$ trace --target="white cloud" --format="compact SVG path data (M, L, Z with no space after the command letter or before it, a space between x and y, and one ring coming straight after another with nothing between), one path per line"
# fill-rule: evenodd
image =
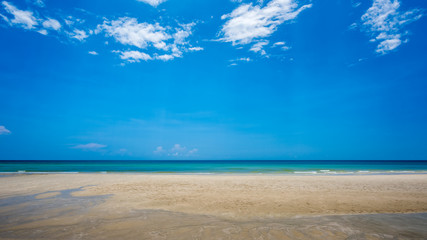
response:
M187 43L186 39L192 34L192 28L195 24L194 21L193 23L185 24L181 24L182 29L177 29L177 32L173 35L174 41L175 44L182 45Z
M67 23L65 24L70 26L74 24L74 22L73 21L68 19L64 19L64 22Z
M110 21L107 20L97 27L96 33L105 32L107 36L113 37L116 41L124 45L127 45L141 49L146 49L151 52L153 48L154 52L145 53L138 51L129 49L125 51L112 51L120 54L120 58L129 62L140 62L140 60L157 60L168 61L173 59L182 57L183 52L196 51L204 50L200 47L189 47L191 46L188 39L192 34L192 29L195 25L195 23L183 24L177 24L180 26L175 28L169 27L164 27L157 23L152 24L148 23L138 23L136 18L123 17L116 20Z
M282 49L280 50L287 51L290 49L291 49L291 47L285 46L284 46L280 48Z
M48 18L48 20L46 20L42 23L43 27L48 28L55 30L59 30L61 28L61 24L56 20L54 19Z
M195 148L193 149L189 151L188 150L188 155L192 155L198 152L198 150L199 149Z
M178 157L187 156L185 157L191 156L198 152L198 149L196 148L190 149L192 150L186 150L188 149L184 146L179 145L181 144L175 144L171 149L168 155L171 156Z
M43 29L42 29L38 31L37 32L43 35L48 35L48 34L47 30Z
M249 62L253 60L248 57L244 58L246 57L241 57L243 58L238 58L230 60L231 63L227 66L235 66L239 65L236 63L241 62Z
M277 42L272 45L272 47L281 46L285 45L286 43L282 41L283 42Z
M45 4L43 0L34 0L34 2L33 3L38 6L41 7L45 7Z
M137 0L137 1L146 3L154 7L156 7L160 4L166 1L167 0Z
M89 143L87 144L80 144L73 147L71 148L76 149L80 149L86 151L98 151L103 149L107 147L107 145L100 144L96 143Z
M3 19L7 21L10 25L18 25L26 29L32 29L36 26L38 25L38 19L37 19L32 15L35 14L31 11L26 11L17 9L15 6L10 3L6 1L3 1L2 4L4 8L9 14L13 15L13 19L9 19L5 16L2 15Z
M172 147L171 152L181 152L186 150L186 147L182 147L180 144L176 144Z
M105 19L103 23L98 25L95 31L79 26L86 21L69 15L64 18L61 23L56 19L44 17L42 14L36 12L19 10L12 4L3 0L0 4L0 9L2 6L6 10L4 14L0 14L0 19L4 19L9 25L18 26L26 29L30 29L44 35L50 34L52 30L56 30L55 34L59 36L65 36L72 39L83 41L91 35L103 32L105 36L114 38L117 42L127 46L127 48L112 52L120 54L120 58L128 62L137 62L151 60L155 60L168 61L173 59L182 57L184 53L200 51L205 50L199 46L193 47L188 38L193 34L193 28L196 24L195 21L184 25L174 21L175 26L162 26L158 23L139 23L136 18L126 17L122 17L115 20L111 20ZM29 0L30 4L40 6L44 5L44 1L33 0ZM144 1L156 6L164 1ZM96 55L96 52L90 50L89 54ZM142 53L140 49L148 49Z
M167 61L172 60L177 57L182 57L172 54L161 54L163 55L156 54L152 56L146 53L138 51L123 51L115 50L111 52L115 53L120 54L120 59L125 60L130 63L141 62L141 60L145 61L152 60L156 60Z
M422 17L421 11L419 9L415 9L404 12L399 12L400 2L397 0L374 0L373 4L361 18L364 29L362 30L374 37L369 41L374 42L378 42L376 52L380 54L385 54L397 48L403 42L407 42L407 39L403 40L401 38L407 34L402 32L402 28L406 25Z
M353 1L352 0L351 4L353 8L356 8L360 6L361 4L361 2Z
M119 51L115 50L114 53L119 53L122 60L127 60L127 61L132 63L135 62L140 62L141 60L148 61L146 60L151 60L152 58L151 56L145 53L138 51Z
M164 61L168 61L173 59L176 58L172 55L166 54L162 54L164 55L160 55L156 56L156 59Z
M258 53L258 52L262 55L266 55L266 53L264 49L263 51L263 47L269 44L269 41L267 40L263 41L260 41L254 44L250 49L250 51L252 51Z
M70 38L74 38L80 41L82 41L88 37L89 37L87 33L84 30L74 29L74 31L68 34L72 37Z
M312 7L311 3L298 8L298 4L293 0L271 0L266 6L256 5L255 6L251 3L247 4L242 4L230 13L222 16L221 19L227 19L227 22L223 26L221 32L222 37L220 41L231 42L235 45L238 44L249 44L255 39L259 40L268 37L277 30L278 26L286 21L288 21L296 18L299 13L303 10Z
M358 24L356 23L352 23L348 28L349 30L353 30L357 28L358 26Z
M128 150L123 148L122 148L118 150L119 155L120 154L124 154L128 153Z
M82 41L87 38L92 34L93 34L93 30L81 30L73 26L77 24L81 24L86 21L72 16L68 16L64 19L61 20L65 22L63 26L58 20L45 16L39 12L31 10L24 11L19 9L12 4L6 1L2 1L0 4L0 8L4 7L6 14L0 14L0 19L4 20L11 26L15 27L19 27L37 32L43 35L47 35L50 34L50 31L57 31L54 33L58 36L72 38ZM29 1L26 1L33 5L32 7L35 8L34 4L39 7L44 7L44 1L27 0ZM62 31L60 30L65 29Z
M286 46L286 43L282 41L281 42L277 42L272 45L273 48L276 47L282 46L279 48L284 51L286 51L292 48L288 46Z
M402 43L400 39L398 38L390 38L392 39L388 39L381 41L377 47L376 53L377 52L381 54L385 54L394 49L398 47Z
M5 128L5 126L0 126L0 135L12 134L11 133L11 131Z
M160 146L156 147L156 149L152 152L156 154L161 154L165 152L164 148L161 146Z
M100 55L95 51L89 51L88 53L91 55Z
M148 45L152 45L159 49L164 49L166 44L165 41L172 37L166 33L166 29L158 24L138 23L137 19L133 18L126 17L122 17L117 20L109 21L104 21L103 24L98 26L98 29L103 30L110 36L114 38L119 42L125 45L135 46L142 49L147 47Z
M201 51L205 49L201 47L200 47L191 47L187 49L190 51Z
M157 155L162 155L176 157L185 157L194 156L198 151L198 149L197 148L193 148L189 150L188 151L187 147L183 146L180 144L174 144L172 148L169 150L164 149L164 147L163 146L159 146L152 152Z
M240 58L233 60L236 61L244 61L248 62L252 60L248 57L246 58Z

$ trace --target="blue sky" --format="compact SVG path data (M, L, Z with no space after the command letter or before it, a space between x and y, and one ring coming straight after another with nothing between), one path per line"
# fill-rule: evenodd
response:
M426 16L427 2L423 0L333 0L272 0L268 1L226 0L145 0L101 1L8 0L0 2L0 159L427 159L427 47Z

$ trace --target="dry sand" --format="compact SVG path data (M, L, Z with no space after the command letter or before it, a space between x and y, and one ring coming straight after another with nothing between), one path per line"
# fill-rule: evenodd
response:
M353 176L231 175L160 175L138 174L46 174L44 175L17 175L0 178L0 239L184 239L423 239L427 237L427 175L375 175ZM399 213L421 213L419 214L397 214Z
M98 206L99 209L108 209L108 211L127 212L131 210L156 209L195 214L206 214L230 218L275 217L301 215L348 214L381 213L398 213L427 212L427 175L376 175L354 176L301 176L275 175L216 175L212 176L198 175L160 175L118 174L49 174L45 175L28 175L0 178L0 198L20 195L37 194L49 191L55 191L85 186L83 191L72 193L77 196L112 195L104 203Z

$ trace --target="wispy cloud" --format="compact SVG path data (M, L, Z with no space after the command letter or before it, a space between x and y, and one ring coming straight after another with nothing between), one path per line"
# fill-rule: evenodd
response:
M45 4L43 0L34 0L33 3L34 4L38 6L39 7L45 7Z
M156 7L160 4L164 2L166 2L166 0L137 0L137 1L146 3L154 7Z
M299 7L296 1L292 0L271 0L264 8L260 2L259 5L247 4L246 3L242 4L230 13L222 16L222 20L227 20L220 31L221 38L218 40L226 42L230 42L234 45L245 44L249 44L255 41L259 44L257 45L253 45L251 50L257 52L263 53L259 46L266 42L265 39L274 33L280 25L287 21L295 19L302 10L312 7L311 3Z
M61 27L61 25L57 20L50 18L46 20L42 23L43 27L48 28L55 30L59 30Z
M5 128L5 126L0 126L0 135L4 135L11 134L11 131Z
M83 30L78 29L74 29L74 31L70 33L69 34L71 38L78 39L76 40L82 41L90 36Z
M107 145L95 143L90 143L86 144L80 144L72 147L70 148L76 149L80 149L86 151L98 151L102 150L107 147Z
M111 155L115 155L126 156L130 156L133 154L127 150L129 149L122 148L116 151L111 153Z
M362 30L374 37L369 41L378 43L376 52L380 54L386 54L400 46L403 43L408 42L407 33L403 31L403 27L408 24L419 19L423 16L420 9L414 9L403 12L399 11L400 3L398 0L374 0L373 4L361 18L363 26Z
M291 47L286 45L286 42L281 41L279 42L274 43L271 47L273 48L280 47L281 50L286 51L290 49L291 49Z
M192 47L189 42L188 39L192 34L195 23L181 24L174 28L170 27L171 26L164 27L157 23L147 23L145 22L139 23L136 18L122 17L112 21L106 20L97 27L97 33L104 32L108 37L112 37L119 43L139 49L145 49L149 52L142 52L139 50L116 50L112 52L120 54L120 58L129 62L137 62L151 60L157 60L168 61L173 59L182 57L183 52L200 51L204 49L201 47Z
M282 46L286 44L286 43L282 41L280 42L276 42L271 46L273 47Z
M187 49L190 51L201 51L205 49L201 47L200 47L191 47Z
M82 41L88 37L89 37L90 33L84 30L78 29L73 25L77 22L78 23L83 23L84 20L73 18L75 17L69 16L61 20L66 23L62 25L59 20L49 17L45 16L39 12L32 10L20 10L14 5L6 1L2 1L0 6L2 5L5 11L5 15L0 14L1 19L7 22L10 26L15 27L21 28L37 32L43 35L49 35L50 33L54 33L58 36L64 36L71 39L75 39L79 41ZM42 2L44 7L44 1L36 1L32 4L39 7Z
M200 46L195 46L189 41L196 23L192 22L185 24L174 21L172 25L162 24L158 22L149 23L147 22L138 22L137 18L127 17L121 17L111 20L104 18L103 22L93 27L84 19L55 11L49 13L48 9L40 10L40 4L44 5L44 1L39 2L31 0L30 5L34 10L20 10L13 4L6 1L0 2L0 21L4 20L9 26L18 27L37 32L43 35L53 35L62 38L83 42L93 34L98 34L102 33L105 37L114 39L127 48L111 51L118 54L120 58L126 62L139 62L151 60L169 61L174 59L183 57L184 53L201 51L205 49ZM146 0L142 1L155 6L165 1L159 0ZM57 19L44 15L47 14L57 15ZM88 15L86 10L80 9L78 10ZM96 55L92 50L89 54Z
M170 150L168 155L176 157L183 156L185 157L190 156L198 152L198 149L196 148L194 148L190 150L186 149L188 148L184 146L182 146L179 144L175 144Z
M168 61L174 59L175 57L174 55L168 54L165 54L161 55L157 55L156 54L155 59L164 61Z
M257 52L255 53L260 53L262 55L266 55L266 53L264 49L263 51L263 47L269 44L269 41L267 40L263 40L265 41L260 41L254 44L250 49L250 51Z
M136 18L123 17L116 20L110 21L106 21L101 25L97 28L104 30L108 36L112 37L119 42L125 45L129 45L137 47L142 49L147 47L151 45L159 49L166 49L166 43L164 42L172 37L166 32L166 28L162 27L157 23L153 24L145 23L138 23Z
M3 19L9 23L11 25L17 25L22 27L26 29L32 29L39 24L37 19L32 11L26 11L17 9L15 6L10 3L6 1L3 1L2 4L7 12L13 16L12 20L7 17L2 15Z
M238 62L248 62L252 61L252 59L248 57L240 57L242 58L238 58L230 60L231 63L227 66L237 66L238 64Z
M163 146L160 146L156 147L156 148L153 152L153 153L158 154L163 154L165 152L165 148L164 150Z
M355 8L359 7L362 3L358 1L352 0L351 3L352 7Z
M179 157L190 157L195 155L198 151L198 149L197 148L187 149L187 147L183 146L180 144L174 144L170 150L166 150L163 146L159 146L152 152L156 155L162 156Z
M243 56L243 58L239 58L231 60L231 61L235 61L233 62L238 61L249 62L252 60L248 57L244 58Z
M126 60L127 62L132 63L144 61L155 60L167 61L172 60L176 57L172 54L166 54L158 55L160 54L155 54L152 56L146 53L139 51L125 51L113 50L112 52L120 54L119 56L122 60Z
M120 54L120 58L127 61L132 63L135 62L140 62L141 60L145 61L153 59L152 58L151 56L143 52L137 51L121 51L115 50L112 52Z
M93 55L99 55L98 52L94 51L89 51L88 54Z

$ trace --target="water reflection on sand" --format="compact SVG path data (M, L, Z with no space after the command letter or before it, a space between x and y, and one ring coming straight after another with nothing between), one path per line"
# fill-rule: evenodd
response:
M212 216L188 214L158 210L132 210L125 212L115 212L96 207L109 199L109 195L93 196L75 196L71 193L83 190L83 187L23 196L17 196L0 199L0 239L7 239L427 239L427 213L409 214L381 214L359 215L317 216L308 216L284 218L271 218L244 220L231 220Z

